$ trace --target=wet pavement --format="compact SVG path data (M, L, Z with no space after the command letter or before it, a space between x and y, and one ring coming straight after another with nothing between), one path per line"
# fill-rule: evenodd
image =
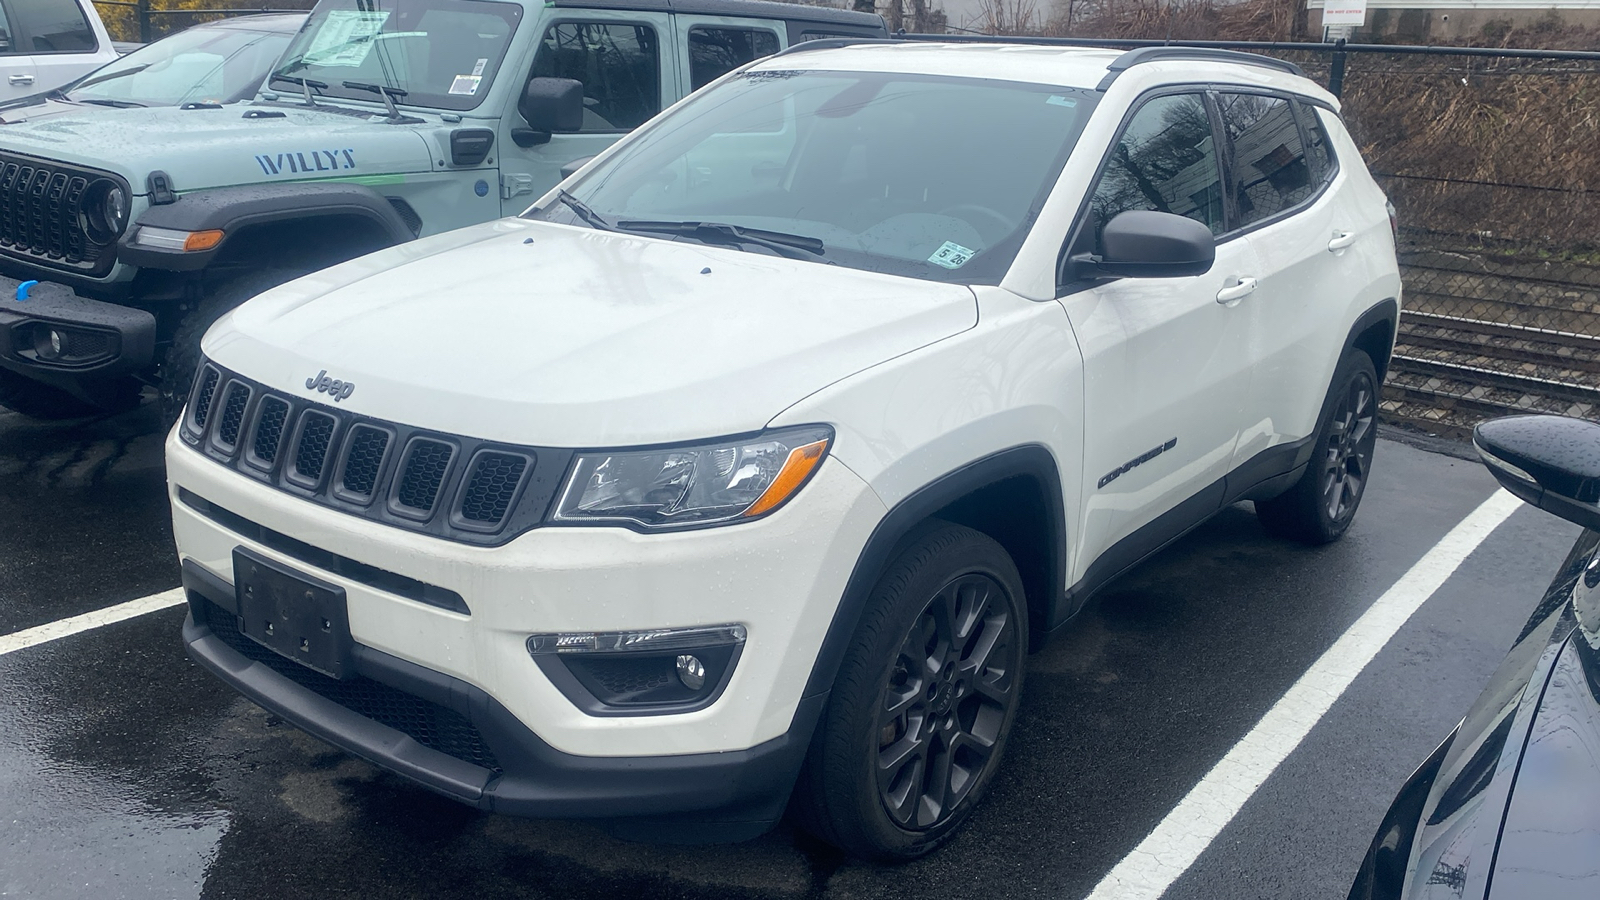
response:
M485 815L430 794L306 736L232 693L186 660L179 638L182 609L171 609L0 656L0 898L595 897L727 898L1082 897L1146 834L1373 601L1495 488L1478 464L1385 439L1362 513L1344 542L1314 551L1268 539L1245 504L1231 509L1102 593L1056 642L1031 658L1025 700L1000 777L969 825L934 856L887 868L845 859L784 827L756 841L731 846L677 847L623 843L588 823L519 820ZM1515 636L1575 535L1575 527L1525 507L1490 537L1404 628L1166 896L1172 898L1341 898L1394 790L1465 712ZM134 413L88 422L40 425L0 410L0 636L176 586L155 413L149 404Z

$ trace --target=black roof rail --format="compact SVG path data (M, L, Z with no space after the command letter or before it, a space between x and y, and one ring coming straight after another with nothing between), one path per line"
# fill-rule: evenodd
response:
M1097 91L1105 92L1122 72L1137 65L1150 62L1182 60L1224 62L1259 66L1274 69L1305 78L1305 72L1294 63L1254 53L1222 49L1173 46L1150 46L1127 50L1109 65L1107 75L1097 86Z
M768 60L804 51L836 48L864 44L898 44L904 41L894 37L881 38L865 37L832 37L807 40L794 43L757 61Z

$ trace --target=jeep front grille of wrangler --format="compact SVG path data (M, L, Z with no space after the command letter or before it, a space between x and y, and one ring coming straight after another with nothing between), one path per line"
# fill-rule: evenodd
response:
M129 196L126 185L111 173L0 151L0 254L56 269L93 276L104 275L115 262L115 244L125 223L117 223L115 229L101 222L99 205L107 191L116 189Z
M330 508L400 528L472 544L500 545L542 522L574 454L571 450L512 446L459 435L444 434L362 416L271 389L205 361L197 375L180 431L184 441L216 462L289 493Z

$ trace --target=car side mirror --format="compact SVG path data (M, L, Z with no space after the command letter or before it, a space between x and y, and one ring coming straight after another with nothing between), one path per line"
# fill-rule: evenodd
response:
M518 103L518 110L529 127L515 129L511 132L513 139L519 146L528 147L548 142L553 134L575 132L581 130L583 119L583 83L573 79L549 77L536 77L529 80Z
M1116 215L1106 225L1101 235L1101 254L1079 253L1070 259L1073 279L1128 277L1180 277L1204 274L1211 269L1215 259L1215 238L1206 226L1192 219L1170 213L1144 210L1130 210Z
M1474 428L1473 443L1481 458L1501 485L1526 502L1585 528L1600 530L1600 424L1580 419L1551 415L1519 415L1485 421Z

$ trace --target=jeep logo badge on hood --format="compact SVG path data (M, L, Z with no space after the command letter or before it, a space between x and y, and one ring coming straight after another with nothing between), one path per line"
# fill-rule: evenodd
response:
M354 383L329 378L325 369L305 381L306 388L329 394L337 402L342 401L352 395L355 388Z

